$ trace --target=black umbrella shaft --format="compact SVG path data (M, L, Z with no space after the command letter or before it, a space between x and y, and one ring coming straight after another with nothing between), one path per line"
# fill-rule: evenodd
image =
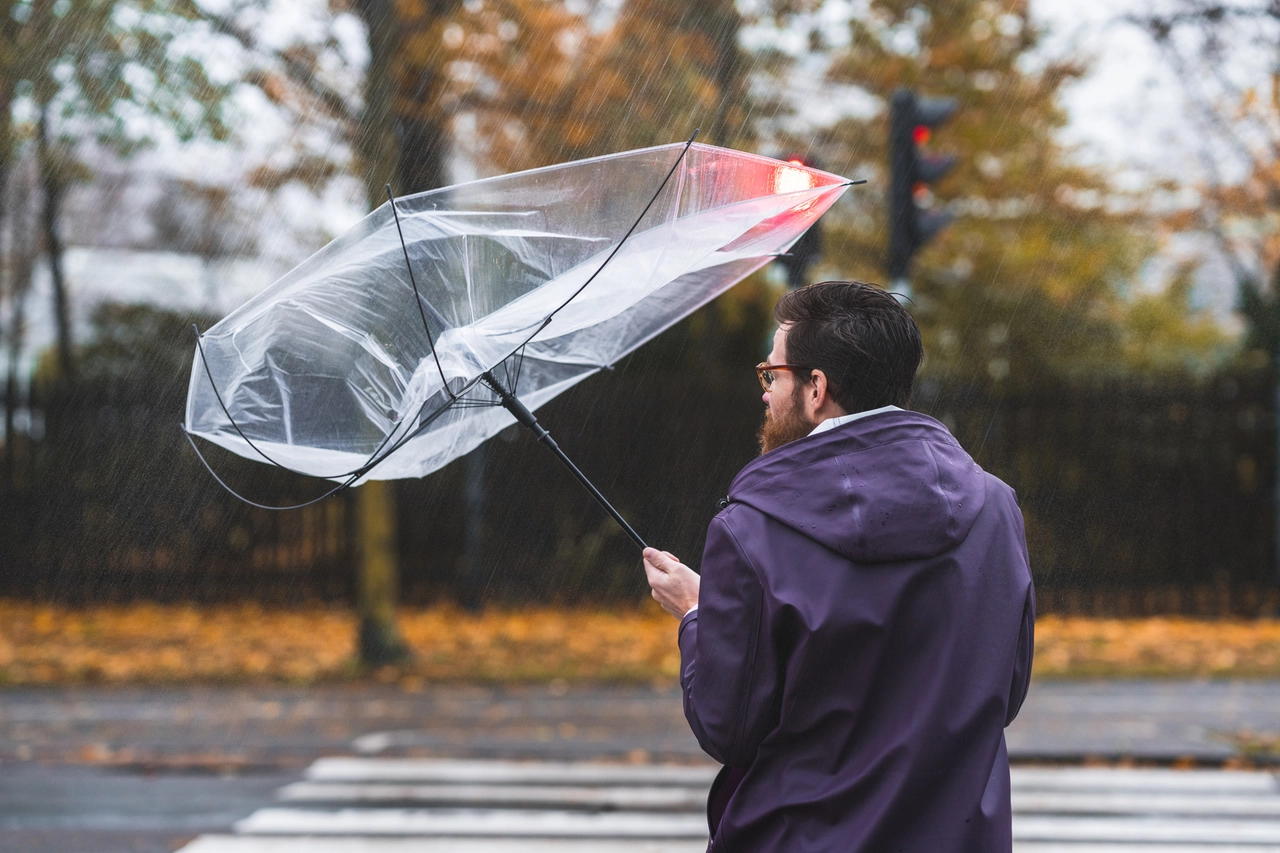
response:
M647 547L646 543L587 477L574 464L537 420L532 412L490 372L486 372L481 378L499 397L502 404L516 419L519 423L531 430L538 441L548 448L570 471L622 528L635 544L642 550Z

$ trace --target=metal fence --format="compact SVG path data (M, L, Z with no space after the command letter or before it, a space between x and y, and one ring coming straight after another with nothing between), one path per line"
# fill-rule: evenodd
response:
M1021 392L1005 392L993 387L950 388L926 385L918 405L948 423L979 462L1017 488L1024 514L1042 611L1124 615L1179 613L1191 615L1257 615L1276 611L1276 577L1274 541L1275 430L1271 379L1265 372L1234 372L1195 382L1166 380L1053 383Z
M947 423L980 463L1018 489L1043 611L1128 615L1169 612L1205 615L1272 613L1277 605L1273 526L1274 432L1271 377L1262 373L1232 373L1201 381L1058 382L1028 390L922 381L915 406ZM39 440L18 433L6 445L0 481L0 595L75 600L159 599L292 601L351 598L358 543L350 494L295 512L275 513L249 508L226 496L199 466L177 427L185 394L185 369L162 365L83 380L70 390L18 401L47 426ZM403 598L416 603L438 600L603 602L641 599L646 591L633 547L547 453L513 428L485 446L482 460L463 460L426 479L396 484ZM557 439L649 540L696 565L707 523L737 470L753 457L761 408L754 376L634 361L616 372L595 377L546 407L539 417ZM271 504L306 498L323 489L215 450L212 457L236 486Z

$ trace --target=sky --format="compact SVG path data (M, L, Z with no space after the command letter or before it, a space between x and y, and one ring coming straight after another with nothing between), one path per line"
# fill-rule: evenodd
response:
M1080 147L1080 156L1091 162L1138 171L1150 170L1170 177L1185 176L1196 168L1188 141L1191 128L1186 118L1185 103L1175 80L1144 33L1120 19L1125 13L1149 11L1155 4L1138 0L1032 0L1032 16L1048 28L1045 46L1049 52L1083 55L1092 59L1089 76L1067 88L1064 103L1071 119L1063 140Z

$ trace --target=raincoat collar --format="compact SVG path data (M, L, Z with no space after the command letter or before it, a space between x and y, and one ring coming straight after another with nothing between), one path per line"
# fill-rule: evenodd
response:
M820 423L811 431L810 435L814 435L856 420L891 411L902 411L898 406L890 405L873 409L826 419Z

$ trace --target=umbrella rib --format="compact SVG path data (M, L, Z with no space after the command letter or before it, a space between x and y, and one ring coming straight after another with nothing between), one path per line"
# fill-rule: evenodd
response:
M192 433L186 430L183 424L179 424L185 437L208 472L222 488L234 497L246 504L260 509L272 511L285 511L299 509L315 504L350 488L358 479L374 469L406 442L455 405L452 401L434 412L412 432L403 437L380 457L373 458L365 465L345 475L348 479L314 499L302 503L285 506L274 506L258 503L245 497L229 486L214 470L196 444ZM280 469L302 476L314 476L293 470L268 459ZM415 417L420 417L426 406L425 402Z
M434 343L434 339L428 324L422 298L417 286L408 254L406 242L402 231L395 199L391 189L390 183L386 183L386 189L411 283L422 322L428 338L429 346L446 394L452 399L457 399L449 387ZM441 314L432 307L433 311L442 326L448 326Z
M242 502L250 506L261 509L275 511L280 511L300 509L320 502L347 489L360 474L355 474L345 481L310 501L298 504L286 506L273 506L258 503L242 495L229 486L214 470L196 444L192 435L183 426L182 431L197 456L207 471L224 490Z
M235 421L224 401L213 378L209 364L203 349L202 338L197 325L193 324L192 328L195 332L198 352L211 388L222 411L237 433L253 450L265 460L276 467L299 476L322 476L300 471L286 466L270 457L251 440L247 436ZM323 476L322 479L338 479L354 475L358 477L366 473L387 457L377 457L395 433L399 426L394 426L372 453L367 461L361 467L339 474ZM452 403L457 398L446 388ZM416 415L420 416L426 402ZM397 443L392 450L401 445Z
M538 441L552 451L641 549L647 548L646 543L618 511L564 452L513 392L507 389L489 369L480 377L498 396L503 406L523 425L533 431ZM509 371L506 379L514 386L517 384L523 359L522 351L535 336L549 325L557 314L586 289L615 257L649 212L684 159L699 132L696 128L645 207L603 262L580 287L546 317L536 330L513 352L518 354L514 380ZM393 195L389 183L387 190L404 257L430 348L446 392L450 397L452 406L460 403L459 398L448 387L427 321L421 297L418 291ZM387 456L399 448L401 442L388 451ZM474 404L464 403L468 408Z
M519 351L519 356L516 362L514 382L512 382L512 393L518 393L519 384L523 369L523 364L525 356L525 350L527 345L522 345Z

